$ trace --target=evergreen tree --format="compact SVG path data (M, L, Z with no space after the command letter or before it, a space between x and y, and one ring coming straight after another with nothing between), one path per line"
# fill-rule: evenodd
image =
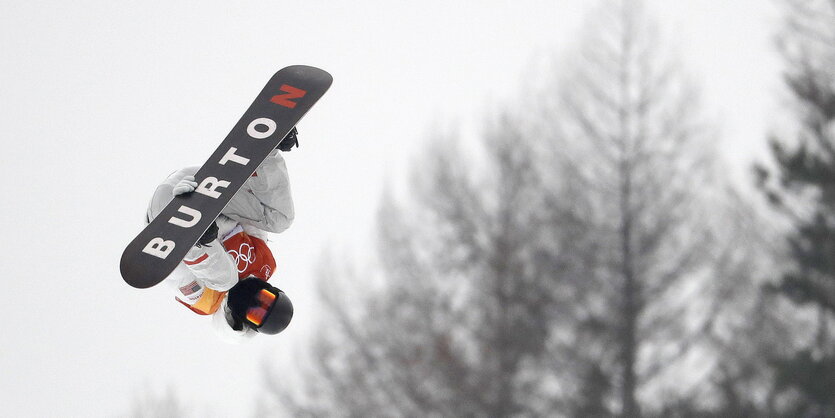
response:
M772 207L784 215L790 224L786 234L786 256L785 267L774 284L767 289L802 309L792 347L771 359L775 391L781 395L776 404L777 412L790 416L835 417L835 341L832 336L835 319L835 65L835 1L816 0L812 1L786 1L786 24L780 40L781 51L787 63L785 82L795 102L796 127L794 136L775 137L769 140L774 161L770 167L760 166L756 168L760 186Z

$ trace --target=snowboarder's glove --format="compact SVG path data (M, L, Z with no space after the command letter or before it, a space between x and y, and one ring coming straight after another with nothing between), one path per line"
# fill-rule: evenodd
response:
M193 192L196 188L198 184L195 180L194 176L186 176L176 184L173 189L173 195L176 196L187 193Z
M198 241L197 246L205 246L216 240L218 235L219 229L217 223L214 221L201 237Z
M287 152L291 150L294 146L298 148L298 143L297 136L298 132L296 128L297 127L293 127L291 131L286 135L278 145L276 148L283 152Z

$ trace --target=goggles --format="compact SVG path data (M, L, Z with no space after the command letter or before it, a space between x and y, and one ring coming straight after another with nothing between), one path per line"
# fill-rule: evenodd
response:
M268 290L266 289L261 289L257 295L256 299L257 303L256 305L247 309L246 320L248 321L257 328L261 326L268 315L272 306L276 299L276 295Z

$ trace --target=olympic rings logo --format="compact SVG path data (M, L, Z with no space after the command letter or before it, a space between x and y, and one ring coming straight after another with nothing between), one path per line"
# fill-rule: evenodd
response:
M237 251L233 249L228 251L228 252L232 257L236 265L238 273L242 273L247 270L251 263L255 262L254 248L247 243L242 243ZM243 262L243 266L241 265Z

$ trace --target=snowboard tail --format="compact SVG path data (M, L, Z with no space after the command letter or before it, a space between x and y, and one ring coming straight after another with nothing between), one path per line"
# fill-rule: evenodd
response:
M158 284L172 272L221 212L234 195L269 154L324 94L332 83L332 76L319 68L301 65L296 65L281 69L272 77L251 105L217 149L194 176L198 186L194 192L176 196L137 236L124 250L120 263L120 272L126 283L137 288L147 288Z

